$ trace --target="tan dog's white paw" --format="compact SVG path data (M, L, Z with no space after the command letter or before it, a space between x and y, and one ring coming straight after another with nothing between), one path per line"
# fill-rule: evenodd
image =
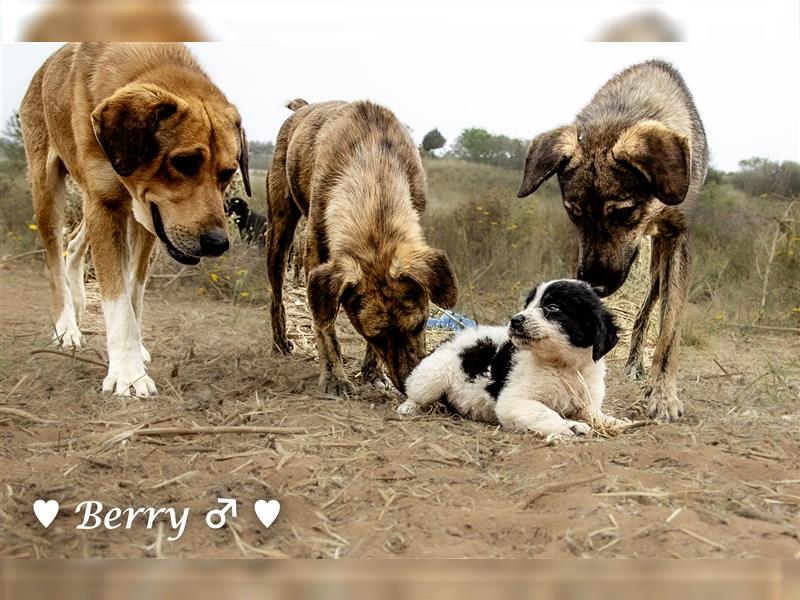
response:
M74 315L70 314L65 310L56 322L53 340L58 342L59 346L66 349L79 349L82 347L83 337L77 324Z
M146 373L144 365L139 361L130 361L128 362L119 362L110 366L109 371L103 382L102 391L108 393L113 393L119 395L144 397L158 394L157 389L154 382Z
M591 434L591 427L587 423L576 421L566 420L565 425L566 429L569 433L564 432L564 435L580 436L587 435Z
M150 363L151 361L151 356L149 352L145 347L142 343L140 346L141 355L143 363Z

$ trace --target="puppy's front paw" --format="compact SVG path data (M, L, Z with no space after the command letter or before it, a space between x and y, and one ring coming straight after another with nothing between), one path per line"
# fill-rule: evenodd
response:
M141 360L115 361L110 365L108 374L103 382L102 391L119 395L144 397L158 394L157 389L153 381L146 373L144 365Z
M418 413L418 405L411 400L407 400L397 408L397 412L404 416L412 416Z
M645 398L650 400L647 407L647 415L650 419L665 421L677 421L684 413L684 405L675 392L670 392L663 386L657 384L647 390Z
M353 383L344 376L338 377L332 374L322 375L320 382L320 387L323 392L328 395L343 397L350 396L354 396L356 393L356 389Z
M150 363L151 361L151 356L149 352L145 347L142 343L140 346L141 355L143 363Z
M565 423L566 429L569 433L566 435L581 436L587 435L591 433L591 427L587 423L576 421L567 420Z

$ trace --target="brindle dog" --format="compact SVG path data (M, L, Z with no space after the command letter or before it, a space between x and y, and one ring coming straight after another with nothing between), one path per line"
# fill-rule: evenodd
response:
M355 329L367 340L367 348L361 370L362 382L386 385L379 361L383 363L394 386L402 391L407 376L424 356L425 329L431 301L447 309L457 302L457 282L446 254L425 244L420 218L425 205L425 178L418 150L404 127L388 109L365 101L310 104L298 99L288 105L294 112L281 127L268 177L268 269L272 292L271 310L274 348L287 355L292 347L287 337L282 292L288 252L300 214L308 217L306 257L308 299L313 316L321 367L320 385L325 392L340 396L354 390L345 374L335 330L335 320L341 304Z
M609 80L578 115L574 123L537 136L529 147L519 198L531 194L548 178L557 173L565 208L579 232L578 278L588 281L601 296L611 295L625 282L643 236L652 236L651 287L634 323L626 372L634 380L644 376L642 348L650 312L660 296L660 330L652 366L651 380L646 392L649 417L675 421L685 409L677 394L677 351L689 277L688 214L704 181L708 162L708 150L703 126L690 93L680 74L672 66L660 61L650 61L630 67Z

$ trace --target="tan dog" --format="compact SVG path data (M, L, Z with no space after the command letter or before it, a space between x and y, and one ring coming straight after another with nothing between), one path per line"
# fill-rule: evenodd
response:
M548 178L557 173L567 214L578 229L580 246L576 276L590 284L601 297L611 295L625 282L644 236L652 236L651 288L634 323L626 372L633 378L643 377L642 346L649 316L655 302L661 297L661 327L653 361L647 411L650 417L674 420L685 410L676 392L677 356L683 312L689 283L688 211L696 199L707 173L708 151L704 129L690 93L678 71L662 61L650 61L626 69L606 83L577 117L574 124L541 134L531 142L519 197L530 195Z
M341 395L354 389L345 374L334 324L341 304L354 327L368 342L361 372L363 383L385 384L379 359L383 362L394 385L402 391L406 377L422 358L430 300L443 307L453 307L457 300L457 283L446 254L426 245L419 217L425 206L425 178L418 150L404 127L389 110L368 102L330 102L308 105L304 100L295 100L287 106L296 112L281 126L268 178L268 267L272 293L271 311L274 349L285 354L292 349L287 337L282 293L288 253L300 214L308 216L306 263L308 298L313 315L321 366L320 386L328 393Z
M107 333L109 370L102 387L104 391L145 396L157 392L143 365L150 357L140 342L143 296L156 235L172 258L184 264L196 264L202 256L218 256L229 248L222 193L239 167L248 193L247 146L238 111L209 79L185 47L177 44L91 44L67 44L50 57L35 75L22 104L20 114L37 222L45 247L50 276L55 335L63 346L80 347L82 338L77 324L84 306L82 257L90 243L102 300ZM65 272L62 237L64 176L69 173L84 192L84 221L70 244L68 281Z

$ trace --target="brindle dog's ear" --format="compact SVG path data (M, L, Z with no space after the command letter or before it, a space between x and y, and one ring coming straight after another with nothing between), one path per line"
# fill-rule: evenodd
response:
M614 348L618 341L618 328L611 313L602 306L601 311L597 318L597 322L595 339L592 350L592 356L595 363L599 360Z
M324 326L332 325L336 318L338 311L341 297L347 286L353 284L352 278L347 276L345 269L333 262L327 262L316 267L308 275L307 287L308 293L308 300L312 313L319 325Z
M244 128L239 125L240 137L240 147L239 166L245 190L247 196L252 198L251 187L249 176L249 147Z
M666 205L677 205L684 200L688 192L691 169L690 165L691 153L687 137L656 121L643 121L631 127L622 134L612 149L612 155L616 161L628 164L641 173L653 188L653 195Z
M156 134L161 122L174 114L179 108L182 101L178 98L156 86L149 84L132 84L121 89L109 98L103 101L91 114L91 122L97 141L114 169L120 176L128 177L142 165L152 161L158 156L160 149Z
M577 144L577 135L575 126L565 126L540 135L533 139L528 150L524 169L523 180L517 196L522 198L531 194L545 181L565 165L571 157Z
M458 287L457 280L445 251L433 248L429 248L424 254L421 261L416 261L408 267L405 275L417 282L423 289L427 291L432 302L442 308L449 309L454 308L458 300Z

